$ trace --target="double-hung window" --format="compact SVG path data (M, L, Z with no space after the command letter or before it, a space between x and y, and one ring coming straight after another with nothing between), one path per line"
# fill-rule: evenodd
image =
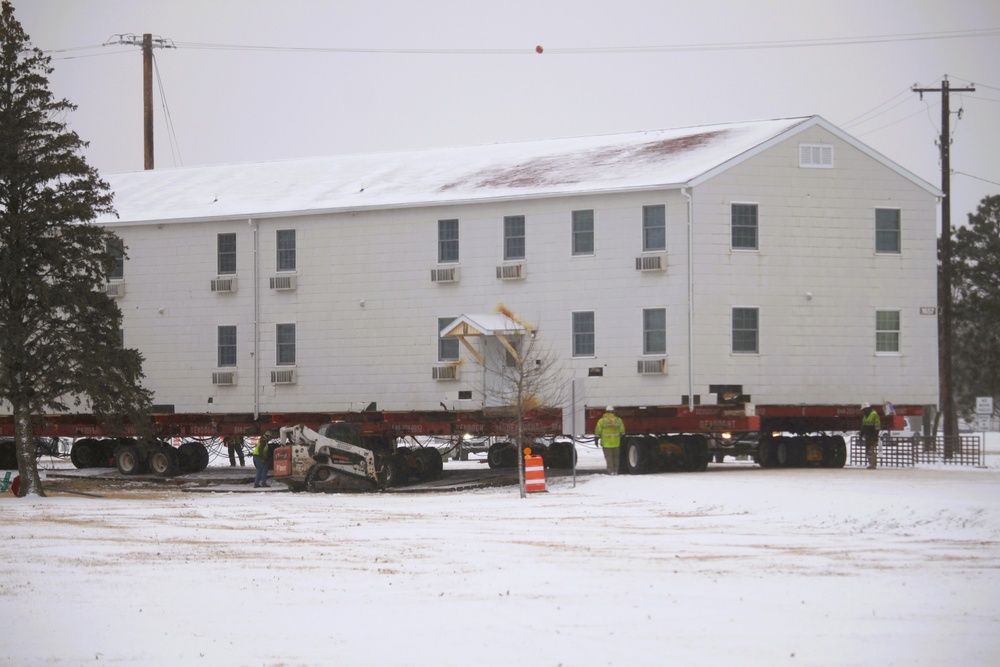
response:
M277 252L276 263L277 271L296 271L296 230L277 230L276 235Z
M664 308L643 309L643 354L648 355L662 355L666 354L666 317Z
M900 311L896 310L885 310L883 311L876 311L876 352L885 353L900 353Z
M438 220L438 263L454 263L459 262L459 221L455 219Z
M642 248L644 252L666 250L665 223L665 205L652 205L650 206L644 206L642 210L642 231L643 243Z
M572 312L572 355L575 357L590 357L595 355L595 320L593 311Z
M880 209L875 209L876 239L876 253L889 254L899 254L901 250L901 232L900 209Z
M457 318L454 317L437 318L438 352L438 360L444 362L459 361L459 339L455 337L441 337L440 332Z
M108 243L108 251L112 254L114 261L114 265L108 275L108 279L113 280L120 280L124 278L125 247L123 241L119 238L115 238Z
M237 365L237 327L233 325L218 326L217 343L218 367L233 367Z
M593 255L595 250L594 241L594 210L581 210L572 212L572 255Z
M236 252L236 233L221 233L217 235L217 269L218 275L230 275L237 273Z
M293 323L285 323L281 324L276 324L276 365L295 365L296 361L296 325Z
M518 260L525 259L526 255L525 226L525 216L521 215L504 217L504 260Z
M732 353L759 353L759 308L741 307L733 307L732 312Z
M758 249L758 206L754 204L731 204L731 248L736 249L743 249L754 250Z

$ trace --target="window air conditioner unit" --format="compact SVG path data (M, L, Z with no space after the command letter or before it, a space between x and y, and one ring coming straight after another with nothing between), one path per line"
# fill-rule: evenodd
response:
M125 282L109 282L104 285L104 293L113 298L119 298L125 295Z
M526 265L523 263L518 263L516 264L505 264L496 267L496 275L497 279L506 280L517 280L524 279L526 274Z
M637 363L637 368L638 374L665 374L666 370L666 360L664 357L659 359L639 359Z
M279 275L270 277L270 289L275 290L295 290L297 282L296 281L297 276L293 275Z
M271 371L271 383L276 385L289 384L295 384L296 378L295 369L275 369Z
M237 287L237 281L236 277L220 277L211 280L211 291L218 293L226 293L235 292Z
M663 271L666 267L666 258L662 255L643 255L635 258L635 270L644 272L653 271Z
M436 366L432 367L432 378L435 380L457 380L458 376L457 371L459 366L455 365L445 365L441 366Z
M231 386L236 384L236 371L220 371L212 373L212 384L218 386Z
M444 267L431 269L431 281L437 283L446 283L457 282L459 278L459 267L455 266L450 267Z

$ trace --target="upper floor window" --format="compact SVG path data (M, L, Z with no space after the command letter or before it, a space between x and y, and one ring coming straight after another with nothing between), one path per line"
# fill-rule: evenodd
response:
M799 159L801 168L833 168L834 153L832 145L820 144L799 144Z
M651 355L666 354L666 312L665 308L643 309L643 354Z
M292 271L296 270L296 230L277 230L276 235L277 252L276 265L277 271Z
M237 269L236 260L236 233L220 233L217 237L217 269L219 275L235 274Z
M594 210L580 210L572 212L572 255L594 255Z
M901 234L900 209L875 209L876 233L876 253L899 254L901 251Z
M526 255L525 228L525 216L519 215L517 216L508 216L504 217L504 260L509 260L524 259Z
M732 204L731 211L731 244L733 249L758 249L758 206L754 204Z
M108 251L112 254L114 261L114 265L108 275L108 279L115 280L119 280L124 278L124 272L125 250L124 244L121 239L116 237L108 243Z
M643 206L643 219L642 223L643 237L643 243L642 247L643 251L661 251L666 249L665 222L665 205Z
M217 341L218 359L218 367L232 367L237 365L237 327L233 325L218 326L218 337Z
M455 337L441 337L440 332L457 318L453 317L437 318L438 348L438 360L443 362L446 361L458 361L460 357L459 352L459 339Z
M438 263L454 263L459 261L459 221L455 219L438 220Z
M296 362L296 326L294 323L276 324L276 365L294 365Z
M759 353L759 308L735 307L732 310L732 353Z
M593 311L572 312L572 354L575 357L586 356L594 356L595 352L595 320Z
M896 310L889 310L885 311L876 311L876 352L883 352L896 353L900 352L900 312Z

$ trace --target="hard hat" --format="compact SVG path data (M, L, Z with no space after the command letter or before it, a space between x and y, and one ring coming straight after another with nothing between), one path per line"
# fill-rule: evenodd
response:
M607 406L606 411L608 412L612 412L614 411L614 407L612 406Z
M861 404L861 409L863 410L871 407L869 403L865 402Z

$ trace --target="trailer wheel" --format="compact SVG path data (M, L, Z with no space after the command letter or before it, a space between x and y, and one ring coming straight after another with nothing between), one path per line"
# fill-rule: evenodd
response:
M137 446L129 444L127 445L119 445L115 450L116 465L119 471L125 475L135 475L143 473L145 468L145 463Z
M773 467L777 464L774 442L769 435L762 435L758 444L757 452L755 456L756 461L760 467L765 468Z
M94 467L95 450L96 440L89 438L76 441L72 446L70 454L71 461L76 468L80 469Z
M18 467L15 448L15 441L13 439L0 441L0 470L16 470Z
M779 438L777 442L774 445L774 456L776 463L779 467L786 467L790 465L791 461L791 456L787 439L785 438Z
M155 447L151 453L149 459L149 466L150 472L158 476L165 477L172 477L177 475L178 467L177 453L175 449L169 445L162 444Z
M823 462L824 467L837 468L844 468L847 458L847 447L844 437L839 436L830 436L823 444L824 459Z
M492 444L488 451L487 457L488 465L492 469L511 467L511 462L507 460L514 458L508 454L508 450L514 449L511 443L505 441Z
M577 459L575 447L572 442L558 441L560 442L553 442L549 447L549 457L546 462L549 467L555 468L568 469L573 467Z
M637 475L645 473L648 468L650 459L647 442L643 438L633 437L626 440L625 453L625 471L629 474Z
M711 457L704 437L696 435L690 435L683 438L684 447L687 460L687 470L690 472L703 472L707 470Z
M420 480L425 481L430 481L439 479L443 471L443 460L440 453L436 448L430 447L426 447L417 451L417 457L423 461L424 470Z
M177 449L178 469L183 473L190 473L197 472L200 461L200 457L197 450L201 443L187 441L181 444Z

